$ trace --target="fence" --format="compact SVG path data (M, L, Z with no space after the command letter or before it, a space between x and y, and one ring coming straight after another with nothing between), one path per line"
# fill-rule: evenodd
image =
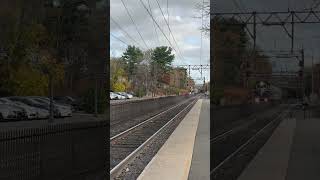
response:
M152 112L156 113L157 112L165 107L168 107L178 103L191 97L189 96L171 96L167 97L164 97L147 99L143 100L131 101L114 104L110 104L110 120L112 121L116 121L126 119L133 119L137 117L142 116L148 113L148 114L152 114Z
M70 123L56 123L50 124L42 122L26 124L24 121L23 127L5 128L1 125L0 130L0 179L3 180L88 180L102 180L105 176L108 159L107 145L106 140L108 136L107 132L107 124L105 120L98 120L94 121L89 121Z

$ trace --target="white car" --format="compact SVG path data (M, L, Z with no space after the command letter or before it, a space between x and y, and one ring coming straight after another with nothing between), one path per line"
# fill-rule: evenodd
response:
M134 98L132 97L134 96L130 94L125 92L118 92L116 93L127 98L128 99Z
M0 104L0 121L14 120L18 120L20 119L19 115L19 111L21 110L15 108L15 107L12 106L7 104Z
M118 97L115 93L111 92L110 93L110 100L114 100L118 99Z
M110 92L111 93L118 98L115 99L121 100L126 99L126 97L119 94L118 93Z
M0 102L4 102L4 103L18 106L22 108L26 111L27 117L29 119L41 119L48 118L49 116L49 111L44 109L33 107L26 104L22 102L18 101L13 101L7 98L0 98Z
M23 104L20 102L14 102L8 99L4 98L0 98L0 103L2 104L6 104L14 106L16 106L23 109L26 113L28 119L35 119L36 117L36 110L35 112L34 108L25 106L20 104Z
M71 106L66 105L62 105L57 103L54 101L53 100L53 105L56 116L61 117L71 117L72 115L72 110ZM27 97L29 98L39 102L39 103L43 103L47 105L49 108L50 104L50 99L46 97L42 97L30 96L31 97Z

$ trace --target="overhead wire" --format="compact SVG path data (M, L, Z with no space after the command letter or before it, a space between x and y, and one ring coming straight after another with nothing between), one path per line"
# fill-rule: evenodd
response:
M120 24L116 22L112 16L110 16L111 21L126 35L135 43L139 46L137 47L141 47L141 48L143 47L139 44L141 43L139 43L126 31L119 25Z
M240 6L236 0L232 0L233 3L237 9L241 12L244 10L240 7Z
M201 35L200 44L200 65L202 62L202 55L203 41L203 29L202 31L203 27L203 23L204 11L204 0L202 0L202 5L201 20L201 33L200 37Z
M155 22L154 24L154 20L153 23L152 21L154 29L157 39L159 46L160 44L160 42L156 27ZM148 2L149 9L151 13L151 15L152 13L153 15L152 10L150 3L150 0L146 1Z
M155 23L159 29L160 31L169 43L172 48L177 52L177 51L169 40L167 36L164 32L163 30L155 19L146 6L142 0L140 0L140 2L144 8L148 13L149 15Z
M133 18L130 13L126 5L123 0L121 0L123 6L124 6L127 13L130 18L130 19L134 25L136 30L137 30L138 33L143 42L147 49L149 49L149 48L141 34L134 20L133 19Z
M112 33L110 31L110 35L114 38L126 45L129 46L129 44L117 37Z
M161 13L168 28L169 32L169 38L171 33L171 35L177 47L179 54L182 59L183 60L184 60L183 56L180 54L182 54L181 52L178 44L173 33L172 32L172 31L166 19L162 9L158 0L156 0L157 3Z

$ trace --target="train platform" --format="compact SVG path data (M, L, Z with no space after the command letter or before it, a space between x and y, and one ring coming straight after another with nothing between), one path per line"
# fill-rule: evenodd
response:
M149 163L137 179L140 180L176 180L199 179L198 177L204 177L202 179L209 179L210 155L209 139L210 137L209 114L210 104L208 99L199 99L196 103L168 139L158 152Z
M303 113L299 112L292 118L283 120L266 143L260 150L255 157L249 164L239 177L238 180L282 180L291 180L314 179L320 179L320 168L319 164L320 158L320 145L319 141L320 135L320 118L316 118L312 117L312 114L305 119Z

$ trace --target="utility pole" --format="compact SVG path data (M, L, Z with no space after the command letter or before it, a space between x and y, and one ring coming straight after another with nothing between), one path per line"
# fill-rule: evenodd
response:
M51 73L49 73L49 91L50 101L49 110L50 112L49 123L52 123L54 121L53 108L53 78Z
M98 115L98 94L97 96L98 92L97 93L98 86L97 77L95 77L95 89L94 93L95 103L94 107L95 111L93 112L95 112L94 116L97 117Z
M311 74L312 78L312 89L311 94L314 94L314 52L312 49L312 76Z
M304 57L305 59L304 54L304 49L301 50L302 60L300 65L301 67L301 81L302 89L301 87L302 91L302 101L303 99L305 94L304 79Z

